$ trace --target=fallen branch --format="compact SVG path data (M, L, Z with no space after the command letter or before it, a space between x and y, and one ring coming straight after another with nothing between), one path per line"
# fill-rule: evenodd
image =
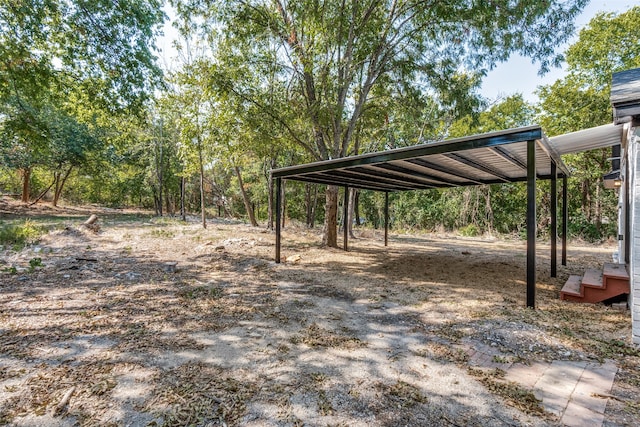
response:
M55 182L55 180L42 192L41 193L33 202L29 203L29 206L32 206L40 201L46 194L51 188Z
M84 226L88 226L94 224L98 219L97 215L93 214L83 223Z
M75 386L73 386L66 392L59 403L52 409L51 414L53 416L55 416L63 412L64 409L68 404L75 390Z
M96 233L100 230L100 228L98 224L96 224L96 223L98 219L97 215L93 214L81 225L86 228Z

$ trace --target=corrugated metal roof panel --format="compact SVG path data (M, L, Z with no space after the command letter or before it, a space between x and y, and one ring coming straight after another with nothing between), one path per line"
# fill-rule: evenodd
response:
M449 187L522 181L527 179L526 159L527 155L527 141L532 140L536 141L536 174L541 177L548 177L552 161L558 165L558 174L569 173L559 156L557 151L551 147L539 126L529 126L521 128L483 134L386 151L271 170L272 176L288 179L334 185L341 185L359 188L386 191Z
M561 155L586 151L594 149L610 147L621 143L622 139L622 131L623 125L606 124L602 126L586 129L549 138L549 144L557 153Z

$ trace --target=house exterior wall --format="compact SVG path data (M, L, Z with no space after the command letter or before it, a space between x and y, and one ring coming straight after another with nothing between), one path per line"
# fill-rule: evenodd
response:
M626 225L629 227L631 241L629 259L629 271L631 282L631 293L629 301L632 319L632 330L633 342L640 345L640 127L630 127L627 142L627 148L628 176L625 177L629 184L630 212L629 219L631 223Z

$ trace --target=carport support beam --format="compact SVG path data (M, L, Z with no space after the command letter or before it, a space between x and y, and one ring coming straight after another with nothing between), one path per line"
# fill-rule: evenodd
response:
M384 219L384 247L388 246L388 235L389 213L389 193L385 191L385 198Z
M281 214L282 196L281 192L282 184L282 178L277 177L276 180L276 206L275 210L276 222L276 229L275 258L275 263L281 263L281 258L280 254L281 250Z
M527 143L527 284L526 307L535 309L536 273L536 236L537 232L536 213L536 140L528 140Z
M550 276L553 278L557 277L557 169L556 164L552 159L551 164L551 207L550 211L551 215L551 268Z
M562 237L562 251L561 262L563 266L567 266L567 240L568 218L568 209L567 196L568 188L567 190L568 182L568 177L565 175L562 176L563 184L562 197L563 199L562 204L563 208Z
M349 225L348 221L349 207L349 187L345 185L344 190L343 216L343 247L344 251L348 251L348 237Z

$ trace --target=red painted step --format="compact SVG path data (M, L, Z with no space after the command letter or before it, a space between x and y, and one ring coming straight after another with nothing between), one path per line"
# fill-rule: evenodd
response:
M597 303L619 295L630 293L629 276L624 265L620 264L607 263L603 267L602 271L595 269L587 269L583 277L571 275L560 292L560 298L564 300L589 303Z
M582 277L575 275L571 275L563 287L560 293L560 298L564 300L566 299L570 299L570 297L576 297L581 298L582 296L581 291L581 287Z
M582 285L583 287L587 286L595 288L604 288L603 272L601 270L591 269L587 269L582 279Z
M625 265L621 264L609 263L605 263L603 269L603 275L612 278L616 278L629 280L630 277L626 269Z

